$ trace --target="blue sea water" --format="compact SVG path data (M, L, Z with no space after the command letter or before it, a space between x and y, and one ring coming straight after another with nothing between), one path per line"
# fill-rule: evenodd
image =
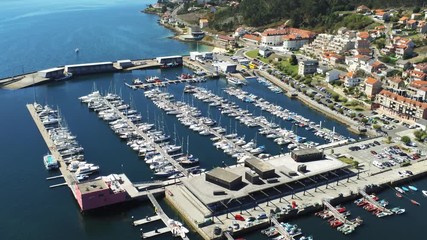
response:
M99 119L76 99L90 92L94 86L103 91L115 91L142 113L144 121L155 123L171 135L177 135L177 141L185 144L186 137L190 136L189 151L201 159L201 166L208 169L225 163L232 164L234 160L214 148L208 138L200 136L179 124L173 116L166 115L160 111L139 91L132 91L123 85L134 78L155 75L171 78L189 69L176 69L140 71L94 75L78 78L65 82L48 84L15 91L0 90L0 157L1 161L0 176L1 189L0 196L1 215L0 222L0 239L139 239L139 229L131 226L131 216L143 218L154 213L150 204L138 204L112 208L93 214L81 214L75 200L67 188L48 189L49 185L61 182L61 180L45 181L46 177L59 173L46 173L41 158L48 150L25 107L26 103L36 101L58 107L71 130L85 150L86 160L100 165L102 174L125 172L132 181L150 180L153 175L144 162ZM150 1L122 0L61 0L57 1L35 0L4 1L0 2L0 62L0 78L32 71L68 64L144 58L168 55L185 54L197 48L195 43L184 43L169 39L173 33L157 24L157 16L139 13ZM423 204L417 209L406 201L395 199L392 192L385 192L384 196L392 203L407 208L407 215L379 220L355 208L355 214L363 215L366 224L353 235L344 237L319 220L312 217L299 219L292 222L300 224L304 231L318 239L401 239L407 231L422 237L423 220L426 213L425 200L419 194L412 197ZM336 127L336 131L347 136L356 137L347 131L345 127L296 101L270 92L252 80L244 89L261 96L273 103L281 105L329 128ZM175 95L176 99L184 99L202 110L204 115L209 115L230 131L236 131L248 139L257 138L258 143L266 145L268 151L275 154L281 151L272 141L256 134L256 130L242 127L232 119L220 116L216 109L209 109L206 104L182 94L183 85L174 85L165 89ZM223 96L221 89L226 86L224 79L200 84ZM262 114L257 109L234 98L229 98L255 114ZM282 122L267 114L268 118L290 129L288 122ZM322 141L302 130L299 134L305 136L310 140ZM177 214L162 203L170 217L178 218ZM267 239L257 234L246 236L251 239ZM425 180L415 184L421 188L427 185ZM155 224L143 228L151 230L161 225ZM80 53L76 56L74 48L80 48ZM197 234L192 234L190 239L198 239ZM167 234L156 239L168 239Z

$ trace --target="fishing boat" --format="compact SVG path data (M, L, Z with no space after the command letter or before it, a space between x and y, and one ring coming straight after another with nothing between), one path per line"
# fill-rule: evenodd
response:
M412 204L420 206L420 203L412 199L411 198L411 202Z
M423 195L427 197L427 191L426 190L422 190Z
M413 191L418 191L418 190L415 186L409 185L408 188Z
M59 164L57 160L55 159L53 155L49 154L48 154L44 156L43 159L44 164L47 170L50 170L59 168Z

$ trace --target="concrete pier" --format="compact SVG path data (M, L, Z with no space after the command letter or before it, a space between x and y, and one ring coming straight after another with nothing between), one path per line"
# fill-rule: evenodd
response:
M51 153L54 157L59 163L60 165L59 169L65 181L65 183L71 190L74 196L76 197L73 186L78 182L74 174L67 170L67 166L65 162L63 160L61 155L49 135L48 132L44 126L35 109L33 104L26 104L27 108L36 125L40 132L45 142Z

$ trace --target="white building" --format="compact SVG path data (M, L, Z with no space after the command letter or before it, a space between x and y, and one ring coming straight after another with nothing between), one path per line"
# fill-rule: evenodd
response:
M344 75L345 73L345 72L335 69L332 70L326 73L325 81L328 83L331 83L337 80L339 80L340 76L340 75Z
M318 61L314 60L306 60L304 61L300 61L298 65L299 65L298 72L298 74L304 76L308 74L311 74L316 73L318 65Z
M225 62L217 62L212 65L216 67L218 71L220 71L224 73L232 73L236 72L237 68L237 65L233 63Z

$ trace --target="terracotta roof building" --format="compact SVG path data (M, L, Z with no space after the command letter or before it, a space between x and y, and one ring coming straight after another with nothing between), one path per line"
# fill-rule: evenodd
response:
M427 103L407 98L387 90L382 90L378 95L377 93L375 103L379 104L380 108L400 117L407 119L414 120L423 119L427 119Z

